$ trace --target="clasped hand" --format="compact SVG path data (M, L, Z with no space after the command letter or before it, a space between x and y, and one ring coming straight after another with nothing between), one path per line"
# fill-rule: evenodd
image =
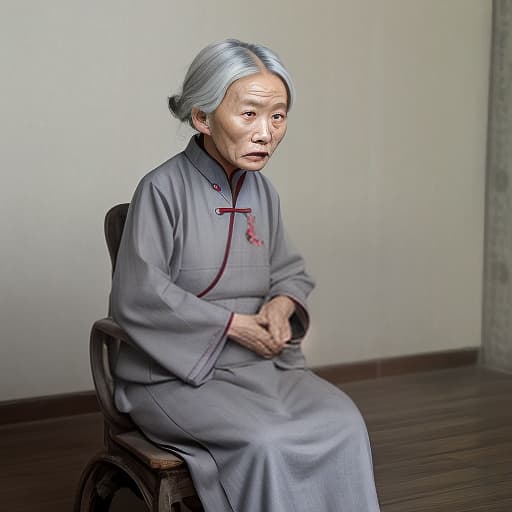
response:
M254 315L234 314L230 327L227 334L231 338L240 344L266 358L270 358L280 353L284 346L291 338L291 329L289 320L295 309L295 304L291 299L285 296L278 296L264 304L258 313Z

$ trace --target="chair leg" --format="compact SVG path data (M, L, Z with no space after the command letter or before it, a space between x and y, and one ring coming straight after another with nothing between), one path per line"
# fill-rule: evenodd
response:
M74 512L108 512L114 496L121 488L128 488L143 502L148 512L185 512L185 508L194 512L205 512L195 492L188 470L184 468L160 472L156 475L150 474L145 468L137 467L128 459L105 453L101 453L91 460L82 474L75 499ZM150 480L152 475L156 480Z
M194 512L204 512L204 509L201 502L197 496L192 496L190 497L186 497L183 499L183 503L187 506L187 508Z
M137 483L119 467L105 461L100 458L96 458L91 461L84 471L81 478L78 491L75 499L74 512L108 512L113 498L116 492L122 488L129 488L137 494L141 494ZM150 504L145 503L147 510L151 510Z
M104 469L102 472L100 467L92 468L86 476L75 503L75 512L108 512L113 497L119 486L116 482L116 473L115 469Z

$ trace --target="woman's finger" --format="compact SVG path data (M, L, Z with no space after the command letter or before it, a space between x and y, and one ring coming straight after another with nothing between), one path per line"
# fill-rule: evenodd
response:
M286 321L284 324L282 331L282 341L285 343L291 340L292 336L291 327L289 321Z

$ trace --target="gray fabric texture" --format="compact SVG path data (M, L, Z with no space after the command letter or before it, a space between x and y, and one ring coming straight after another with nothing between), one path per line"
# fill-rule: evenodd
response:
M145 176L138 185L130 206L114 274L111 298L112 317L129 333L133 344L122 344L114 369L116 381L115 397L117 407L128 414L150 439L185 458L206 512L279 512L334 511L374 512L379 510L374 483L370 447L364 421L352 401L341 391L309 371L300 345L309 323L306 301L314 283L305 271L302 258L288 240L282 224L278 195L263 173L238 170L229 182L222 168L202 150L194 136L185 150ZM228 338L226 332L233 313L255 314L264 302L278 295L289 295L298 305L292 319L293 339L276 358L265 359ZM218 215L218 208L234 208L250 208L255 220L255 233L262 245L250 242L247 214L240 212ZM231 193L238 187L240 191L235 206ZM233 225L231 244L227 244L230 221Z

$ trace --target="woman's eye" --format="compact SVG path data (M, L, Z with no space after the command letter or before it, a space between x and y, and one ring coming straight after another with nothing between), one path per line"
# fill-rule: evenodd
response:
M272 115L273 120L278 121L284 120L285 118L285 116L284 115L280 113L277 113Z
M248 117L253 117L255 114L255 112L251 111L247 111L243 113L243 116Z

